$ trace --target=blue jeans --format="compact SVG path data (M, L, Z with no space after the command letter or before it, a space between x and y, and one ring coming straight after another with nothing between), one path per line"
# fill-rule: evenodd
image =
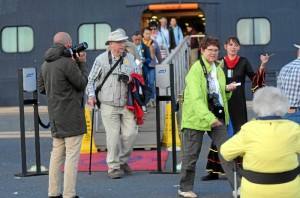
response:
M300 124L300 109L299 107L295 113L288 114L288 113L282 117L285 119L287 119L295 122L299 124Z
M155 97L155 68L153 67L143 66L143 75L146 86L147 85L151 88L152 92L151 97L151 99L154 99Z
M155 68L149 68L149 75L148 84L152 91L151 98L152 99L156 98L155 97Z
M144 66L142 67L143 71L143 76L145 84L146 85L148 85L148 81L149 67L148 66Z

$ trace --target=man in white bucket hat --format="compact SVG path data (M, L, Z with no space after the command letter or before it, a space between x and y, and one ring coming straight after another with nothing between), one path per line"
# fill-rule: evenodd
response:
M294 60L283 67L281 69L277 79L277 87L281 89L287 96L290 102L290 109L286 115L283 118L288 119L296 122L300 125L300 45L296 44L293 45L297 48L297 59Z
M112 179L121 178L121 170L128 175L132 173L132 169L128 166L127 161L133 149L137 134L136 123L134 113L126 108L127 100L128 84L131 80L130 75L134 70L136 66L133 55L129 53L125 53L125 42L128 37L118 30L109 33L106 44L109 45L109 50L101 54L96 58L89 75L87 88L88 104L93 107L95 106L96 98L101 102L100 110L103 124L106 132L107 151L107 156L106 160L108 165L108 177ZM96 96L95 92L95 85L98 85L103 83L102 88ZM115 66L110 75L108 75L109 71ZM120 148L118 148L119 142L121 140Z

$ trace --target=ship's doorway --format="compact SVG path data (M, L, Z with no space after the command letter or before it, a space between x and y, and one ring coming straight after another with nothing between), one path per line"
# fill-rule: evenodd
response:
M188 24L189 25L193 26L196 31L200 34L205 34L205 27L206 25L204 12L199 8L196 9L185 9L177 10L179 9L174 10L170 9L171 10L152 10L148 9L143 12L141 20L142 27L141 28L148 26L149 22L149 21L154 19L158 21L163 17L167 18L168 22L168 26L171 18L176 18L178 27L181 27L183 33L185 36L187 32L186 28ZM162 7L164 6L162 3ZM166 6L168 5L167 3Z

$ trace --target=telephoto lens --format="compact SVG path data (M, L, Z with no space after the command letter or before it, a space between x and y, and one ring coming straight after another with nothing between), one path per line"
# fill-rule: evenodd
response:
M76 52L78 53L82 51L83 51L88 48L88 44L85 42L79 44L73 48L73 53L77 53Z
M75 46L64 50L64 54L66 57L70 57L74 56L72 57L76 58L76 53L78 53L82 51L83 51L88 48L88 44L86 42L82 42L84 43L81 43Z

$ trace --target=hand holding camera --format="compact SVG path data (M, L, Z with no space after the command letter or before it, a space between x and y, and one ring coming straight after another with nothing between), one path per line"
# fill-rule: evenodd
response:
M84 52L78 52L80 53L76 53L75 56L70 57L75 61L78 62L86 62L86 53Z
M78 57L78 62L86 62L86 53L84 52L79 52L78 55L80 55L76 57Z
M75 60L80 57L81 54L79 53L81 52L88 48L88 44L86 42L82 42L84 43L81 43L73 47L71 47L67 49L64 50L64 55L67 57L73 57ZM82 62L87 62L85 61L79 61Z

